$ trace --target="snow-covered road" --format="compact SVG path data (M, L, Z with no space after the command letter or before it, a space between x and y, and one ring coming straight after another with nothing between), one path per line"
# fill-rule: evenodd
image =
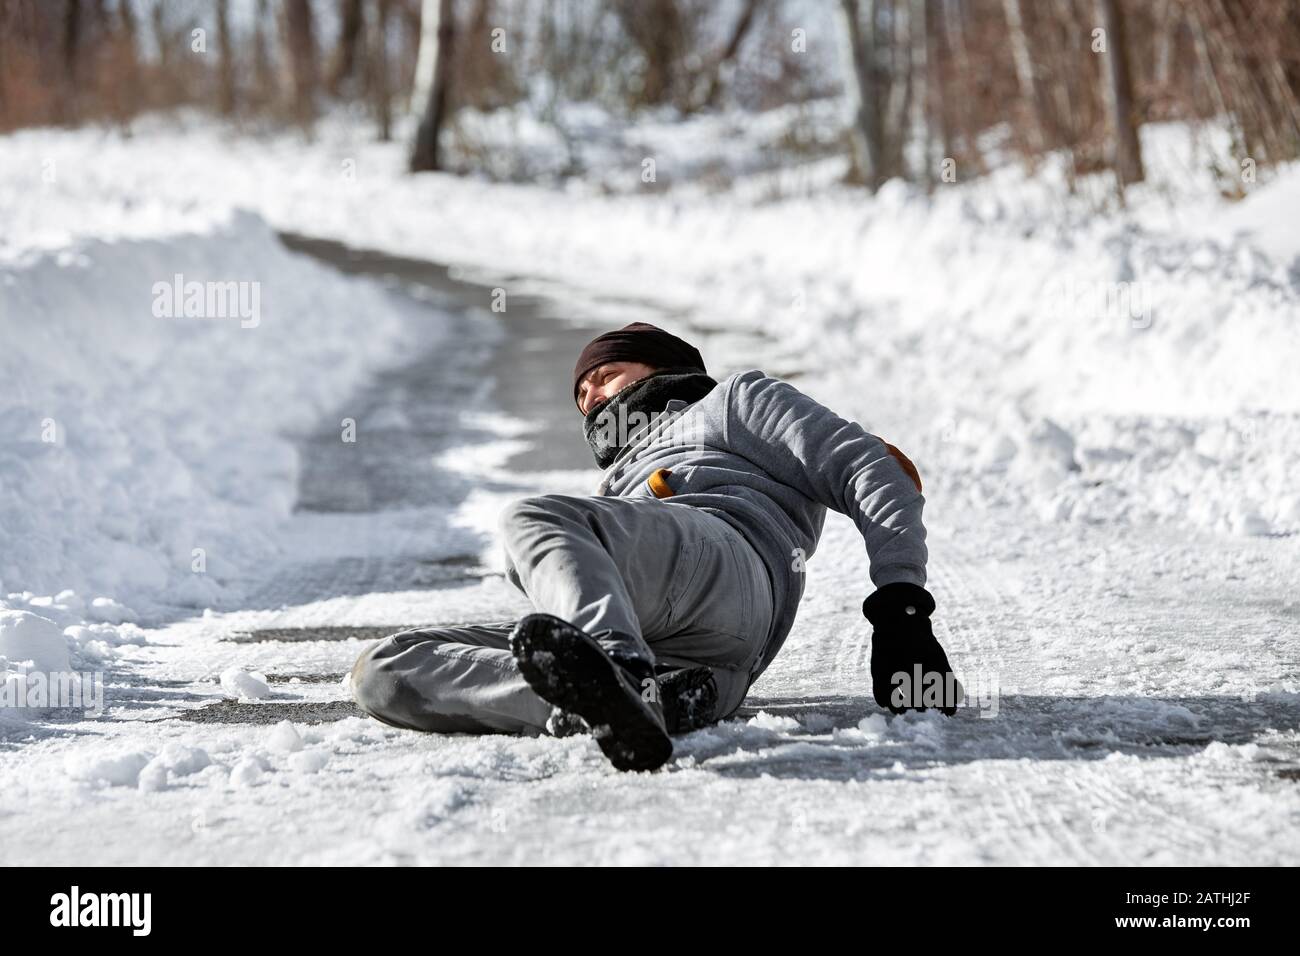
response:
M1008 503L969 509L957 486L965 474L938 459L926 476L937 630L978 704L950 720L934 714L889 717L871 702L866 670L869 631L858 610L869 586L864 552L851 523L832 515L794 634L735 720L678 739L673 763L654 775L618 775L589 739L436 736L400 731L356 715L340 680L366 639L407 624L512 618L527 606L496 571L495 513L507 499L540 491L589 492L595 475L563 393L573 349L613 316L653 316L648 305L559 292L513 297L505 315L490 312L491 276L461 283L434 267L297 240L294 247L387 283L383 294L413 343L400 362L354 391L299 435L299 497L276 560L261 569L240 608L165 622L109 667L107 719L36 724L0 743L0 844L9 863L786 863L1291 863L1300 851L1300 696L1282 688L1298 679L1300 544L1294 536L1241 537L1144 524L1059 528ZM266 675L270 694L254 701L227 702L217 678L234 666ZM770 346L732 333L716 364L732 369ZM815 380L817 369L785 354L778 372L799 383ZM345 418L356 421L357 443L339 441Z

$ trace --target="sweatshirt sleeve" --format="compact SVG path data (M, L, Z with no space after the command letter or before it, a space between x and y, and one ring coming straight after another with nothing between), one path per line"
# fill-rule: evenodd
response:
M787 383L755 371L733 377L726 400L725 415L728 445L774 477L817 503L852 518L863 536L870 562L870 577L877 587L899 581L925 585L927 554L922 513L924 499L917 484L881 439L867 432L862 426L842 418Z

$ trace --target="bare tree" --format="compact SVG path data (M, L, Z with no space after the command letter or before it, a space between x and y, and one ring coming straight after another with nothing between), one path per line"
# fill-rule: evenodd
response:
M914 97L919 77L914 75L915 46L924 39L924 32L913 34L912 0L841 0L841 57L845 88L854 118L849 129L855 174L873 191L891 177L906 175L904 158Z
M1155 17L1153 81L1157 87L1162 89L1168 85L1170 78L1173 58L1175 13L1171 0L1158 0Z
M1043 114L1043 98L1025 25L1022 0L1003 0L1003 7L1007 21L1014 65L1023 103L1028 117L1028 145L1033 154L1041 153L1046 147L1047 139Z
M955 130L960 130L962 146L961 155L965 163L979 175L987 171L977 141L979 119L972 107L977 95L971 90L975 82L975 75L965 37L966 24L961 0L941 0L943 7L937 11L939 24L940 50L950 62L950 83L941 93L942 105L947 124L956 129L949 134L952 143L945 146L945 155L955 158L957 137Z
M492 109L509 103L516 90L513 79L504 66L508 59L494 50L494 30L498 21L498 9L491 0L474 0L468 5L469 15L458 29L454 72L456 77L455 104L459 107L469 106L481 109ZM561 14L545 8L547 21ZM535 40L530 40L530 44L543 42L540 36Z
M1077 152L1080 124L1076 101L1072 93L1073 65L1070 61L1071 42L1076 30L1071 0L1056 0L1052 10L1056 15L1053 23L1054 41L1050 52L1054 68L1045 80L1046 94L1051 107L1053 133L1057 144L1064 148L1066 163L1065 171L1069 190L1074 193L1077 180Z
M276 85L265 25L270 18L268 6L269 0L257 0L253 24L253 64L254 82L260 98L265 102L273 102L276 98Z
M228 0L216 0L216 19L218 52L219 56L218 67L219 109L225 115L232 115L235 109L235 74L233 58L233 49L229 21Z
M910 131L908 127L913 91L912 55L909 0L889 0L885 7L887 32L877 30L877 36L883 38L884 50L877 46L872 58L884 64L882 81L877 84L884 94L884 111L882 128L886 177L905 175L904 148Z
M916 178L925 185L927 191L933 187L935 170L932 160L932 143L930 118L931 100L931 68L929 52L930 42L926 0L910 0L909 20L910 48L910 72L908 80L911 89L912 115L909 122L911 130L920 140L920 167Z
M1102 90L1108 109L1113 152L1113 166L1121 189L1145 179L1132 90L1132 74L1129 61L1125 17L1118 0L1097 0L1098 12L1105 30L1107 43L1106 68L1102 83Z
M9 101L7 72L9 52L9 39L13 32L13 27L9 20L17 18L17 12L0 4L0 122L6 118L9 111Z
M854 165L857 173L870 188L875 189L884 181L882 146L883 136L870 56L874 41L874 0L865 0L868 16L863 18L859 0L841 0L840 9L842 24L840 35L841 58L845 87L853 118L849 131Z
M115 44L121 66L122 78L122 88L120 100L123 105L121 118L125 124L127 114L140 108L140 66L137 37L137 24L131 0L118 0L118 27L115 34Z
M1199 35L1198 46L1208 52L1203 61L1221 98L1221 112L1234 127L1238 153L1274 162L1295 156L1300 150L1300 105L1297 101L1300 73L1294 65L1294 51L1300 29L1300 16L1280 4L1243 1L1229 4L1219 0L1201 0L1189 10Z
M121 31L124 37L134 50L137 38L137 26L135 13L131 0L118 0L118 12Z
M681 12L676 0L616 0L613 7L626 34L638 48L644 60L639 89L635 97L636 104L642 106L656 106L672 102L679 92L678 68L681 60L685 33Z
M421 112L409 161L409 169L413 172L439 170L441 166L439 135L447 119L451 67L455 32L452 0L424 0L419 53L416 70L413 103Z
M293 110L299 121L307 126L314 118L316 109L315 98L317 83L317 55L312 12L308 0L284 0L284 35L290 63Z
M391 0L374 0L374 23L369 32L371 49L368 59L369 80L367 84L372 101L381 141L388 142L392 139L391 80L388 52L388 38L391 7Z
M339 16L340 20L340 31L330 68L327 86L331 95L338 96L345 82L351 78L356 68L358 57L358 50L362 48L362 41L364 18L362 0L340 0Z
M61 111L64 122L71 123L77 119L79 108L79 92L81 73L81 40L83 12L80 0L64 0L64 4L61 41L62 81L62 98Z
M734 25L727 43L709 70L708 87L699 106L710 108L716 106L728 72L747 36L751 30L759 12L767 0L747 0Z

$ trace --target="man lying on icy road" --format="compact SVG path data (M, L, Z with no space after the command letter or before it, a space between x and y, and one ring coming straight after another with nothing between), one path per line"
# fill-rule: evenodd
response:
M895 713L930 706L952 715L963 694L929 622L935 603L925 587L927 558L920 480L911 462L897 449L829 411L788 384L749 370L717 382L708 375L699 351L674 335L644 323L634 323L588 343L575 366L573 389L588 441L605 476L595 497L547 495L517 501L501 517L508 575L538 610L517 622L417 629L393 635L367 648L352 668L352 691L361 709L390 725L432 732L592 733L609 760L621 770L653 770L672 756L671 736L730 717L784 643L802 595L804 563L818 543L827 507L852 517L865 539L875 591L863 603L873 630L871 666L874 699Z

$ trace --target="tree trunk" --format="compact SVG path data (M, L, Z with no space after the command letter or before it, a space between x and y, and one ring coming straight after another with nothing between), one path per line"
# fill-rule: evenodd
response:
M268 0L257 0L254 17L253 50L253 64L254 80L258 97L262 103L274 102L277 98L276 81L264 25L269 18Z
M338 96L344 84L353 75L357 62L357 53L361 46L364 19L363 15L362 0L340 0L340 34L331 65L328 82L328 88L331 96Z
M1031 154L1038 155L1044 152L1047 147L1047 140L1042 112L1042 100L1030 45L1024 24L1022 0L1003 0L1004 12L1007 20L1015 70L1022 99L1028 108L1028 146Z
M118 6L119 26L125 39L129 42L134 54L137 38L137 24L131 0L119 0Z
M368 85L379 129L379 139L385 143L392 139L391 80L388 53L388 38L391 0L375 0L375 22L370 36L371 52L369 58L370 81Z
M128 119L141 109L140 95L141 90L136 18L130 0L118 0L115 25L111 30L116 63L121 76L119 87L112 97L115 115L125 133L129 134Z
M724 83L724 74L737 55L756 18L758 11L766 0L747 0L740 16L737 20L727 45L713 65L707 91L701 103L702 107L711 108L716 106Z
M907 173L904 158L913 93L912 56L908 0L889 0L888 17L891 33L885 37L885 45L889 52L889 67L880 88L887 91L884 101L887 107L882 118L881 126L884 163L878 174L882 181L894 176L903 176ZM873 56L880 56L880 46L876 45Z
M82 9L79 0L65 0L62 25L61 42L62 86L61 119L68 124L75 123L78 115L78 98L80 82L80 58Z
M1159 90L1161 95L1165 95L1170 81L1175 33L1175 18L1171 0L1160 0L1155 17L1153 84Z
M15 32L9 21L11 16L16 20L17 13L0 4L0 130L7 129L8 109L7 80L7 71L8 45L10 36Z
M1286 111L1273 102L1261 79L1269 73L1256 56L1252 56L1234 18L1234 10L1239 16L1243 10L1235 6L1231 9L1219 0L1206 0L1214 27L1212 35L1227 79L1231 105L1257 159L1261 157L1254 151L1262 145L1264 158L1275 162L1294 154L1288 146L1278 122Z
M1229 109L1224 89L1220 80L1214 60L1210 52L1206 26L1203 18L1194 7L1189 13L1189 23L1193 39L1194 48L1200 67L1200 76L1208 91L1215 115L1227 123L1233 140L1231 148L1235 155L1248 154L1249 150L1240 122Z
M308 0L285 0L285 38L290 60L294 112L299 122L305 126L310 124L315 115L315 95L317 84L317 59L312 12Z
M840 41L841 59L845 90L853 117L849 131L855 172L873 192L883 181L882 133L870 58L874 47L874 0L865 0L869 17L864 31L859 0L841 0L840 7L841 22Z
M422 110L411 153L409 167L411 172L440 170L439 134L446 120L454 30L452 0L424 0L420 47L417 64L414 101Z
M217 42L219 50L219 108L221 113L228 116L235 111L235 76L231 36L229 26L229 0L216 0L216 14Z
M935 180L935 170L932 157L933 141L931 134L931 90L930 35L927 17L927 0L910 0L909 29L911 48L911 64L910 81L912 88L912 114L908 129L920 138L920 167L918 179L929 192L933 188Z
M952 52L956 80L953 84L962 110L953 114L962 117L960 125L964 147L962 155L965 162L969 164L975 175L982 175L988 170L979 148L973 113L969 106L973 98L976 80L965 38L965 18L960 0L943 0L944 8L940 13L939 20L946 45Z
M1071 61L1072 41L1076 28L1076 16L1070 0L1057 0L1054 5L1055 19L1051 52L1053 67L1045 81L1054 119L1053 126L1053 138L1065 149L1067 188L1072 195L1076 190L1078 171L1076 155L1080 138L1076 102L1071 85L1074 80L1075 67Z
M1098 10L1107 38L1106 68L1102 85L1110 119L1114 152L1114 168L1121 189L1145 179L1133 100L1131 70L1129 63L1124 15L1118 0L1097 0Z
M640 106L659 106L674 100L685 100L684 96L674 96L681 91L676 74L681 65L683 38L683 24L677 0L621 0L613 7L626 33L644 57L645 65L641 88L635 99Z

